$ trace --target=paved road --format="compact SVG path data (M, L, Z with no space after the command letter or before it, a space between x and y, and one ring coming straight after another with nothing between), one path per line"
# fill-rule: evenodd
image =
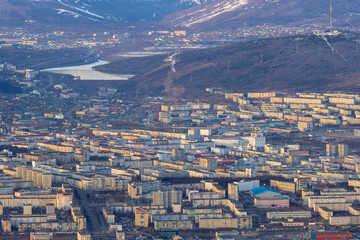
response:
M86 192L82 190L76 190L79 197L80 203L83 208L84 208L86 216L88 217L89 222L88 224L90 228L89 230L92 232L102 232L107 230L107 224L103 218L103 216L99 206L94 205L90 203L86 195Z
M75 110L76 112L79 107L80 106L76 104L76 105L72 107L72 108L65 112L64 117L65 119L69 121L80 122L79 120L75 119L72 117L72 114Z

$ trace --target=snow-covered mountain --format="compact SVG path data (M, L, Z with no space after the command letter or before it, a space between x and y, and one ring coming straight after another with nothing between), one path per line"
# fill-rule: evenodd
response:
M81 16L101 20L105 19L119 21L119 20L130 21L135 21L148 19L152 19L163 16L169 13L181 10L207 2L207 0L56 0L60 7L65 8L65 12L63 9L56 9L61 14L68 13L76 17Z
M163 23L176 27L186 27L205 30L227 28L238 28L246 26L277 25L295 26L310 25L321 25L328 24L329 20L329 16L330 0L215 0L194 7L170 14L164 19ZM334 25L349 26L358 26L360 22L360 0L335 0L333 4Z
M159 23L177 28L190 28L207 31L216 30L225 28L232 29L253 26L320 26L328 25L329 19L329 6L330 0L0 0L0 26L31 24L37 24L75 26L79 24L99 23L132 24L140 23L145 26L144 22ZM349 26L358 27L360 23L360 0L337 0L333 2L334 26Z
M156 21L162 19L165 15L199 5L212 0L0 0L0 25L12 24L17 23L17 24L25 22L30 23L62 24L94 22L125 22L130 23L148 21Z

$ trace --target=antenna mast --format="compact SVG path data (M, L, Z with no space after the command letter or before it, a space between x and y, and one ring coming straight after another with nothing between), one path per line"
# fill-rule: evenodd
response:
M332 27L333 29L332 22L332 10L333 12L332 7L332 0L330 0L330 32L332 32Z

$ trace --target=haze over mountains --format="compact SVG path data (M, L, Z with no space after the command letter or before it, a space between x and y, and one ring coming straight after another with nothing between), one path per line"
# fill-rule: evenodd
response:
M65 25L81 23L113 23L117 24L122 23L132 24L148 22L157 22L167 26L178 28L191 28L201 30L215 30L221 28L237 28L260 25L307 26L316 26L328 24L329 18L329 0L211 0L0 0L0 25L21 25L25 23L35 24L40 23L59 25ZM334 25L341 26L353 26L360 22L360 0L338 0L334 3Z

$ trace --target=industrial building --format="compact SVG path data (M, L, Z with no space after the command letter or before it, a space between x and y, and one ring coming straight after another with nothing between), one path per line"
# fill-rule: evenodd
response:
M289 208L289 197L283 195L277 191L272 189L263 187L259 187L259 188L252 189L250 192L254 199L254 206L258 207L259 208Z

